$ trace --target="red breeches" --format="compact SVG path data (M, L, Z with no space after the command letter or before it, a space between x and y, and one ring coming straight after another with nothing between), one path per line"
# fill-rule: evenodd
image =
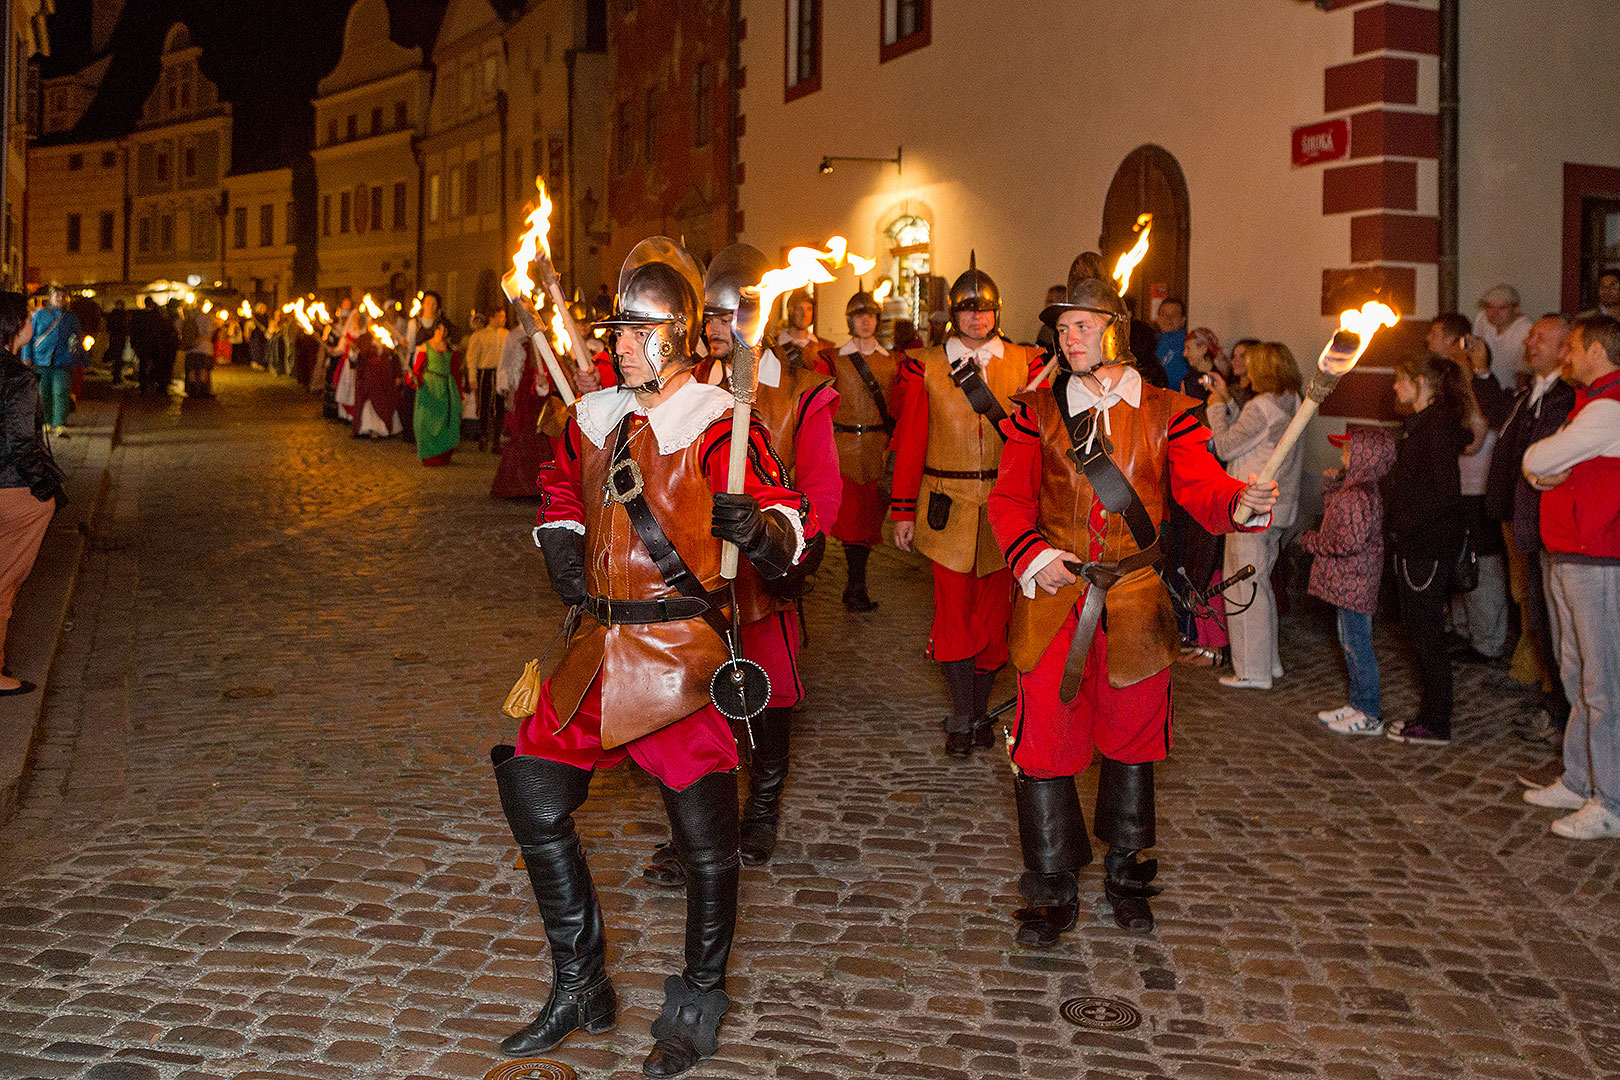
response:
M978 671L995 670L1005 665L1008 658L1007 633L1011 612L1014 583L1010 569L1002 569L982 578L971 573L958 573L934 563L935 611L930 638L929 656L940 663L973 658Z
M873 547L882 543L882 524L888 509L887 500L883 498L879 481L858 485L846 477L842 479L842 497L837 518L830 531L832 536L843 543Z

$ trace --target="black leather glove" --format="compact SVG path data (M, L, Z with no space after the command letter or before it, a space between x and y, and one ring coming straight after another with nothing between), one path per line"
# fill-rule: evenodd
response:
M715 493L712 517L712 535L736 544L743 555L768 579L780 578L788 572L793 552L792 530L781 515L764 513L755 498L747 494Z
M584 537L568 528L541 528L537 533L553 589L567 606L573 607L583 603L586 597Z

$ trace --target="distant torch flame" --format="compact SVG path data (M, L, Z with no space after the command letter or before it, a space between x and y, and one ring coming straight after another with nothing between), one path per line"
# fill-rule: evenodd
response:
M372 319L378 319L382 317L383 313L381 308L376 304L371 295L368 293L363 297L361 306Z
M88 352L94 348L97 339L92 335L87 335L82 338L81 347L83 351Z
M418 317L421 311L424 293L419 291L416 295L409 313L409 318L414 318Z
M248 300L244 299L238 309L238 314L243 318L251 318L253 313L252 308Z
M310 303L308 310L311 315L325 324L331 324L332 317L324 302L317 302Z
M1152 225L1152 213L1142 213L1138 218L1135 227L1138 237L1134 246L1119 258L1112 276L1118 285L1118 291L1122 296L1128 291L1131 275L1147 253Z
M292 314L306 333L313 333L314 329L304 306L304 301L302 297L283 305L281 309L283 313Z
M561 309L554 306L550 325L553 339L557 345L557 352L559 356L568 355L572 352L571 336L568 331Z
M210 312L213 308L212 301L205 299L200 310L205 314Z
M553 205L542 178L536 176L539 203L526 219L527 230L521 238L519 248L512 258L513 269L501 279L502 289L509 298L532 295L536 285L529 273L530 266L539 256L550 257L548 234Z
M373 321L369 328L374 339L385 348L391 349L396 346L396 341L382 323Z
M886 279L879 283L873 294L875 302L882 304L892 292L893 285L892 281Z
M1340 329L1324 349L1319 359L1319 369L1326 374L1336 377L1346 374L1356 363L1370 345L1374 335L1381 326L1393 327L1399 322L1400 315L1382 302L1369 301L1359 309L1347 309L1340 314Z

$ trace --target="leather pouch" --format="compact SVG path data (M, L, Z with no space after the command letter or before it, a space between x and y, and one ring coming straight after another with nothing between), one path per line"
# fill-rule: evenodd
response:
M942 531L946 526L949 519L952 501L950 496L940 491L932 491L929 496L926 514L926 520L929 527L936 531Z

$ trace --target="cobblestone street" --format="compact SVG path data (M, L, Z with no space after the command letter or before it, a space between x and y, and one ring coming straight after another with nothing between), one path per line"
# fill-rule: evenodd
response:
M516 732L498 707L524 662L545 650L562 615L529 537L534 505L487 498L495 458L465 444L451 469L422 469L407 445L352 440L286 381L227 367L216 402L129 402L102 521L90 539L19 815L0 830L0 1076L121 1080L480 1078L502 1061L495 1044L543 1003L551 970L541 927L498 804L486 750ZM1328 612L1297 600L1282 642L1287 675L1270 694L1225 690L1210 671L1177 670L1175 755L1159 772L1159 930L1143 939L1115 930L1102 899L1100 862L1083 876L1081 925L1049 954L1011 946L1019 860L1007 758L1000 750L955 763L940 752L944 684L922 654L930 614L926 565L888 548L873 559L875 614L849 617L838 602L843 560L835 549L808 609L810 698L800 709L781 848L768 867L746 868L721 1051L693 1077L1073 1078L1077 1077L1620 1078L1620 845L1559 840L1545 830L1554 813L1525 806L1513 774L1548 758L1510 732L1534 698L1499 669L1459 666L1457 740L1444 750L1334 737L1313 716L1346 696ZM654 782L628 765L598 776L579 822L608 920L608 961L622 997L618 1028L602 1036L577 1035L548 1055L588 1077L638 1077L665 976L680 967L682 897L643 883L639 868L667 828ZM1099 1033L1065 1021L1058 1006L1083 995L1125 999L1144 1017L1135 1030ZM1380 634L1387 717L1412 712L1414 684L1392 639Z

